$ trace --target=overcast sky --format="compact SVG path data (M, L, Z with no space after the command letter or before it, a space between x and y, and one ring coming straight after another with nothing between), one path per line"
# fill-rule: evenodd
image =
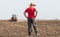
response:
M11 19L9 18L13 15L11 14L16 14L17 16L17 18L22 19L26 19L23 14L24 10L28 7L31 2L35 3L36 5L36 7L38 11L38 17L37 15L36 19L60 19L60 0L0 0L0 19Z

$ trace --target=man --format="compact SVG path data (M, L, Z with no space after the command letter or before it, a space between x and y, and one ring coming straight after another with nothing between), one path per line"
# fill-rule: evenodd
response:
M35 8L34 8L36 5L32 3L31 3L29 7L24 11L24 15L28 20L28 34L31 35L32 30L32 26L31 28L32 24L35 31L36 36L37 34L37 30L36 26L37 26L35 21L36 15L37 17L37 12ZM28 13L28 16L25 14Z

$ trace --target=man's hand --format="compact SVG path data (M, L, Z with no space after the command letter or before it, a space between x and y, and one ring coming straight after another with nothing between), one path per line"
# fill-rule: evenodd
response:
M26 18L28 18L27 16Z

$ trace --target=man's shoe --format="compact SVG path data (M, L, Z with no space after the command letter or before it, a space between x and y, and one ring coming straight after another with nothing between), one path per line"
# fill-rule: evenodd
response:
M31 34L31 32L29 32L29 37Z

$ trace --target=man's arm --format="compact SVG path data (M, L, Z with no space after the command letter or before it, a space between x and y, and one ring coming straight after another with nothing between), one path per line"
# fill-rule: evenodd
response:
M27 19L26 13L27 12L24 12L24 15Z
M36 12L35 18L37 15L38 11L34 11Z

